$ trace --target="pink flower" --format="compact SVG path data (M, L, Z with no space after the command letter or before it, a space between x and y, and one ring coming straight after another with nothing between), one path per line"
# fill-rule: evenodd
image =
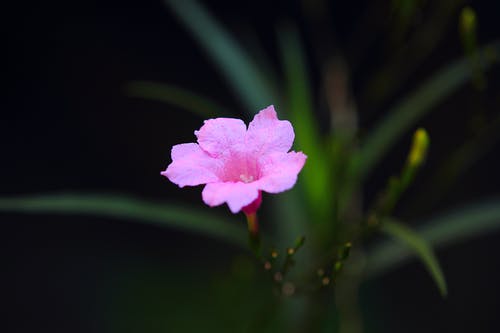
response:
M301 152L289 152L294 140L294 131L290 122L279 120L273 106L269 106L257 114L247 128L243 120L230 118L219 118L206 120L200 130L193 133L197 136L198 143L187 143L176 145L172 148L171 154L172 162L161 174L180 187L206 184L202 192L203 202L212 207L227 203L232 212L236 213L242 210L248 214L256 212L262 199L261 192L278 193L291 189L294 185L307 157Z

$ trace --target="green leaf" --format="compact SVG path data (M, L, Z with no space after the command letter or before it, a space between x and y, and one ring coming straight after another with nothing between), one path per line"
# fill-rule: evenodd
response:
M430 79L423 83L416 91L405 97L399 102L365 139L359 155L353 162L353 167L357 168L356 172L362 180L395 143L400 137L414 126L416 122L475 75L476 67L472 66L468 58L464 58L456 61L439 72ZM480 60L479 65L483 71L490 67L499 60L500 42L495 42L485 47L479 52L478 56Z
M159 259L145 260L129 256L126 264L104 266L110 271L103 275L103 281L99 281L100 285L113 287L101 289L97 295L101 309L106 309L106 327L108 332L139 332L143 333L160 332L216 332L220 333L249 332L289 332L290 318L280 318L279 313L283 311L286 301L278 298L272 291L272 282L268 275L263 272L249 256L236 257L232 262L218 257L202 262L198 260L186 260L179 264L170 261L167 265ZM66 274L61 280L70 283L74 281L67 281Z
M169 84L144 81L131 81L125 87L126 91L129 96L164 102L182 108L195 114L205 119L223 115L229 115L229 113L222 107L204 97L189 91Z
M421 228L421 233L423 237L436 246L445 246L462 240L496 231L500 228L500 198L495 198L476 204L472 204L465 208L456 210L452 212L433 219L427 222L425 227Z
M288 100L287 109L297 137L297 142L299 149L304 151L308 156L307 164L302 172L304 186L312 211L319 214L319 219L326 219L325 210L331 207L331 197L325 194L330 191L329 171L318 130L314 115L311 89L306 62L304 58L304 49L302 45L296 28L289 23L281 25L278 34L287 82L287 96Z
M273 86L269 79L263 74L244 50L240 46L237 42L197 0L165 0L165 4L172 10L197 41L204 49L211 58L228 81L231 87L243 101L250 114L253 114L264 107L278 102Z
M445 213L426 222L416 225L421 225L417 230L418 234L426 241L430 243L434 248L438 248L492 232L500 230L500 198L494 198L483 202L472 204L464 208ZM384 242L375 247L369 252L368 265L366 271L368 277L375 277L413 257L413 253L399 244L392 242Z
M67 194L28 196L13 198L0 198L0 211L36 214L61 214L90 215L132 220L144 223L168 227L205 235L246 249L247 241L246 229L243 222L239 225L232 219L217 216L207 211L200 211L195 208L169 203L153 203L125 196L106 194Z
M393 220L384 220L382 226L381 230L385 233L404 244L414 252L424 264L437 285L440 292L443 297L447 295L447 288L445 278L437 258L428 242L415 232L403 224L398 223Z

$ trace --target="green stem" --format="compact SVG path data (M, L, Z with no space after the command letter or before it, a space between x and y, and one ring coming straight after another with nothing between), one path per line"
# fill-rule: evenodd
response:
M254 253L256 257L256 258L260 259L262 255L261 254L261 243L260 239L259 230L258 218L256 212L252 212L254 213L245 213L247 221L249 236L249 245L251 249Z

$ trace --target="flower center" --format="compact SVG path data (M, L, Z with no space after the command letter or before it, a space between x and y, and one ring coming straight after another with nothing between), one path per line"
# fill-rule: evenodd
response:
M249 176L245 174L240 174L239 178L241 178L239 179L245 183L249 183L253 181L254 181L254 177L251 175Z
M251 183L259 179L260 175L259 166L255 158L251 158L254 156L248 156L242 153L238 154L233 154L229 156L224 161L223 167L219 170L220 172L220 179L226 182L236 182Z

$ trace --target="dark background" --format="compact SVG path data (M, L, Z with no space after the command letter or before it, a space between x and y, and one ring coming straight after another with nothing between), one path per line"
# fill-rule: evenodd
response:
M173 144L193 141L193 130L199 128L202 119L169 105L127 97L123 86L131 80L148 80L172 83L210 97L233 110L235 116L243 116L243 109L221 76L181 25L160 1L105 1L97 2L35 1L9 3L3 10L4 95L1 102L0 143L1 158L0 189L2 196L65 191L128 193L145 199L189 201L201 208L200 189L178 189L159 175L169 162L169 150ZM238 251L213 241L181 232L104 218L56 216L30 216L1 213L0 241L2 268L1 301L4 308L0 328L3 332L107 332L111 331L150 332L164 331L159 327L119 327L116 323L127 317L130 324L143 307L156 309L145 317L172 319L191 305L181 303L179 313L164 313L161 303L181 296L163 288L161 276L174 271L181 284L205 279L206 272L224 272ZM500 269L497 256L500 249L498 232L438 251L449 285L449 298L441 300L426 271L415 261L365 285L364 292L367 324L375 332L497 332L500 327L498 316ZM489 114L498 113L500 72L497 67L488 74L488 90L479 93L468 84L420 123L430 131L433 143L428 163L423 172L430 171L447 150L467 135L468 116L478 105ZM277 66L274 24L281 18L296 19L305 37L309 31L302 16L299 3L284 1L254 1L250 2L204 1L211 12L236 34L259 38ZM500 182L500 147L497 143L484 157L462 176L442 200L425 212L411 212L417 217L497 194ZM446 30L446 36L414 76L397 91L396 97L402 95L450 60L463 55L455 21ZM348 48L367 1L354 3L332 2L332 15L336 32L335 45ZM499 7L492 1L472 2L480 20L479 41L485 43L499 37L498 19ZM409 141L409 134L373 174L365 189L370 198L392 172L399 169ZM377 43L370 45L366 52L375 54L351 79L354 95L361 94L364 80L383 59ZM383 113L359 102L360 125L368 130ZM318 83L320 67L311 60L311 77ZM151 289L139 291L130 289L131 281L139 281ZM313 46L307 44L310 59L314 58ZM408 196L417 195L419 184ZM201 292L199 302L206 302Z

